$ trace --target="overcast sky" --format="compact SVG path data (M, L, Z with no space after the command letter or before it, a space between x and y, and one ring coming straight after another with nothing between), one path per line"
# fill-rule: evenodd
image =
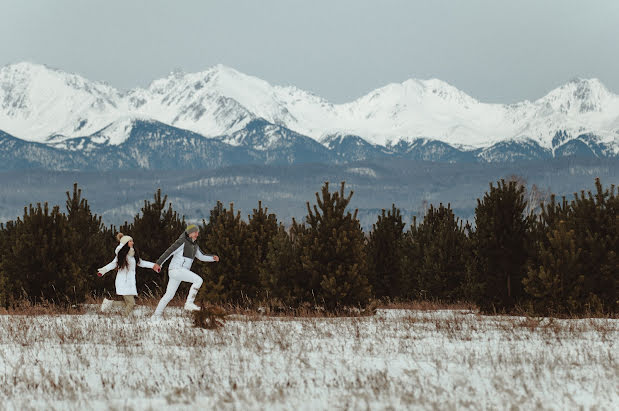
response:
M293 85L315 93L335 103L350 101L378 87L410 78L437 78L446 81L481 101L509 103L526 99L535 99L575 77L598 77L612 92L619 93L619 1L531 0L443 1L431 0L243 0L149 1L111 0L0 0L0 65L29 61L80 74L90 79L104 81L122 90L142 86L179 68L187 72L200 71L219 63L279 85Z

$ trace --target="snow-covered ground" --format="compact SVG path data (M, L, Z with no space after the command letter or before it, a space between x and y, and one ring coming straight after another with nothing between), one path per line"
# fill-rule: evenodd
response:
M92 308L82 315L58 315L50 316L0 315L0 404L2 409L289 409L576 409L583 408L614 409L619 403L619 367L616 342L619 338L619 319L541 320L519 317L488 317L465 311L379 310L375 316L356 318L311 318L233 317L219 332L193 328L189 316L176 308L168 308L164 321L154 324L147 320L152 309L141 307L129 320L115 314L99 314Z

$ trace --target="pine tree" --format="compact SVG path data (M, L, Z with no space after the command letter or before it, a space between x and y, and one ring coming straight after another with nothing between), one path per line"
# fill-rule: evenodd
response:
M323 184L321 195L316 193L317 204L312 207L307 203L308 214L306 218L307 229L300 230L300 253L302 266L306 276L305 301L311 301L310 293L317 293L317 302L324 302L327 309L335 309L339 306L364 305L368 303L371 291L367 278L367 269L365 252L365 238L357 217L357 210L352 214L346 209L354 192L345 197L345 183L341 182L340 192L330 193L328 183Z
M15 290L19 290L20 285L15 283L20 280L10 273L5 273L3 266L9 259L12 252L12 247L16 242L16 228L19 221L8 221L5 225L0 223L0 304L6 308L12 303L16 294Z
M0 304L8 306L23 296L35 303L44 300L59 304L69 304L83 302L87 291L86 274L76 262L75 255L81 252L80 248L75 248L78 243L75 232L70 228L66 215L60 212L59 207L55 206L50 212L48 204L26 207L22 219L18 219L13 229L11 242L0 266L0 281L2 285L0 292Z
M269 296L280 301L287 306L298 306L302 300L304 292L300 287L303 271L300 259L298 244L295 244L292 235L288 233L284 226L280 225L277 232L268 245L266 258L264 262L260 267L260 278L262 288L268 292Z
M413 239L418 245L421 256L420 260L414 263L418 265L417 271L418 275L416 281L419 295L429 299L436 299L444 301L454 301L463 298L463 286L466 275L466 266L470 250L469 240L467 234L469 226L463 226L461 221L455 216L449 205L445 207L441 203L437 209L431 205L422 222L415 232Z
M413 220L408 230L404 233L403 242L402 273L401 283L402 285L402 296L406 299L426 299L429 297L423 293L419 286L418 281L421 274L423 255L423 245L419 238L419 228L416 216L413 216Z
M240 211L235 212L233 203L229 209L225 209L219 201L211 213L208 225L204 220L201 229L207 234L199 238L200 247L207 252L218 255L221 260L216 264L202 265L201 272L205 280L205 285L202 289L199 299L204 302L227 302L245 304L249 298L254 298L258 295L259 279L255 276L254 267L256 245L253 241L245 222L240 218Z
M527 291L531 296L533 307L538 313L577 314L587 312L617 312L617 290L619 286L619 258L619 220L618 216L619 200L614 186L604 190L599 179L595 179L596 193L580 191L568 205L564 197L561 204L557 204L553 195L548 205L542 205L542 211L534 226L536 253L530 261L526 281Z
M590 311L600 311L617 312L618 306L619 274L619 198L616 194L614 185L607 189L603 188L599 178L595 178L595 194L590 191L586 194L582 191L571 203L571 215L568 221L570 228L574 229L578 247L582 249L582 262L586 265L588 274L585 278L586 308Z
M469 296L473 298L484 312L508 310L523 298L522 279L526 270L526 262L530 251L527 246L529 240L531 219L523 214L527 204L524 198L524 186L518 184L514 181L506 182L501 180L496 187L490 184L490 189L478 203L475 212L476 230L472 236L472 258L467 275Z
M159 188L154 196L153 202L145 200L141 212L134 217L134 221L130 224L126 223L119 227L119 231L134 238L135 246L139 249L141 258L148 261L155 262L159 257L182 233L186 226L184 217L179 216L168 201L167 195L163 196ZM152 270L138 267L136 275L136 282L138 291L143 290L148 293L154 293L156 288L162 290L167 282L167 267L161 273L157 273ZM178 291L182 293L188 290L189 285L185 284ZM113 258L113 246L109 255Z
M374 291L374 295L379 298L384 297L396 298L402 296L403 288L403 280L404 228L405 224L402 220L401 211L392 204L392 209L387 212L383 209L369 236L367 250L368 272L368 279Z
M556 229L552 230L548 235L547 245L543 242L539 243L537 252L539 264L529 268L527 277L523 279L525 290L534 297L535 311L545 315L555 313L574 313L583 311L585 300L584 292L585 272L581 259L582 250L576 247L575 232L567 229L565 222L561 221Z
M80 253L75 253L73 257L75 262L85 274L86 283L91 293L100 294L106 290L114 292L114 276L106 276L100 279L95 275L97 268L102 266L114 257L110 250L114 250L116 243L110 229L106 228L102 222L100 216L93 215L87 200L82 197L82 193L76 182L73 187L73 193L66 192L67 197L66 204L68 225L73 230L75 235L71 237L77 242L68 248L73 249L79 249Z
M550 272L552 264L555 268L560 265L550 260L557 257L553 256L553 252L562 252L556 247L562 243L569 244L569 239L559 238L554 233L562 223L563 228L567 230L566 222L569 218L571 206L564 196L558 203L555 195L551 194L548 203L541 203L539 215L533 216L531 227L531 242L533 246L533 251L530 256L527 265L527 274L523 281L529 304L537 313L545 315L552 312L560 312L563 306L556 298L554 302L546 300L556 289L550 290L546 287L550 285L554 287L556 280L562 273ZM555 244L551 245L550 241L555 235Z
M247 275L249 283L253 285L257 291L262 289L261 285L260 272L262 268L267 264L269 245L278 232L278 225L276 215L268 212L268 208L263 208L260 200L257 209L253 209L252 215L248 216L248 223L247 228L251 243L256 246L251 250L251 254L245 257L252 261L249 266Z

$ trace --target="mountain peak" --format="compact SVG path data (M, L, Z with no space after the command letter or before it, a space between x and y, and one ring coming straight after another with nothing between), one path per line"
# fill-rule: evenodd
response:
M50 72L65 73L62 70L48 66L48 65L26 61L20 61L22 62L12 63L0 67L0 71L7 72L15 72L28 73L35 74L43 72Z
M573 84L577 86L578 87L597 88L601 88L606 90L606 88L601 81L597 78L585 78L575 77L571 79L570 79L567 84Z
M69 73L43 65L29 62L21 62L0 68L0 126L5 127L10 133L32 141L43 141L52 135L74 136L88 134L96 131L113 120L108 117L116 117L120 96L117 90L105 84L88 80L77 74Z
M574 78L567 83L553 90L537 101L546 105L553 110L561 113L574 115L592 112L600 112L604 110L606 101L614 97L599 79L595 78L586 79L578 78Z
M390 100L397 104L402 105L407 104L420 105L428 107L437 104L456 104L466 106L477 104L477 100L446 82L435 78L424 80L420 79L410 78L401 83L392 83L371 92L357 100L363 104L367 104L373 101L385 100ZM379 104L385 104L383 101Z
M234 76L238 76L245 75L245 74L233 68L220 63L213 66L209 69L206 70L212 72L217 73Z
M173 72L166 77L152 82L148 88L137 88L125 94L103 84L86 80L80 76L34 63L22 62L0 68L0 128L19 138L43 142L51 135L63 138L87 136L103 130L111 144L121 142L123 133L129 129L126 122L117 120L136 117L155 120L208 137L230 135L245 128L258 129L267 124L275 124L319 141L322 136L359 136L372 144L384 144L404 138L426 137L454 145L479 148L488 146L496 142L524 135L529 136L548 149L557 130L563 130L572 138L588 131L604 137L606 143L616 145L615 140L619 130L619 97L606 89L599 79L574 79L553 90L538 100L509 105L482 103L446 82L435 78L421 80L412 78L399 83L391 83L349 103L335 104L292 86L274 86L262 79L245 74L223 64L216 65L195 73Z

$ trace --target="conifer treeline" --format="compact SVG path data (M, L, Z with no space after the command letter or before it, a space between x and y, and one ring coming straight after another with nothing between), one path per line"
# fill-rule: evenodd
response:
M197 264L192 268L205 279L199 298L204 301L249 304L265 301L287 307L297 307L305 304L332 309L347 306L364 306L374 298L401 300L473 301L485 312L508 312L517 306L542 315L597 313L617 313L619 277L619 199L614 186L605 189L597 178L594 191L575 194L573 200L551 198L545 204L527 204L526 187L517 181L499 181L477 202L474 227L455 216L449 205L430 206L420 222L414 219L408 230L396 205L381 213L369 234L363 232L355 211L350 210L352 191L347 193L343 182L333 193L325 182L313 205L307 202L307 214L302 223L295 220L287 228L260 202L245 221L231 203L228 208L218 202L201 224L200 246L204 251L220 255L218 264ZM114 276L96 277L96 269L112 259L116 232L120 231L133 236L143 258L154 261L182 232L186 224L158 189L152 201L147 201L131 223L107 227L91 211L76 184L72 193L67 192L66 212L40 204L25 208L23 217L0 225L0 305L7 307L25 298L33 302L47 300L62 304L81 303L88 294L113 293ZM138 291L142 294L158 296L167 282L166 274L138 268Z

